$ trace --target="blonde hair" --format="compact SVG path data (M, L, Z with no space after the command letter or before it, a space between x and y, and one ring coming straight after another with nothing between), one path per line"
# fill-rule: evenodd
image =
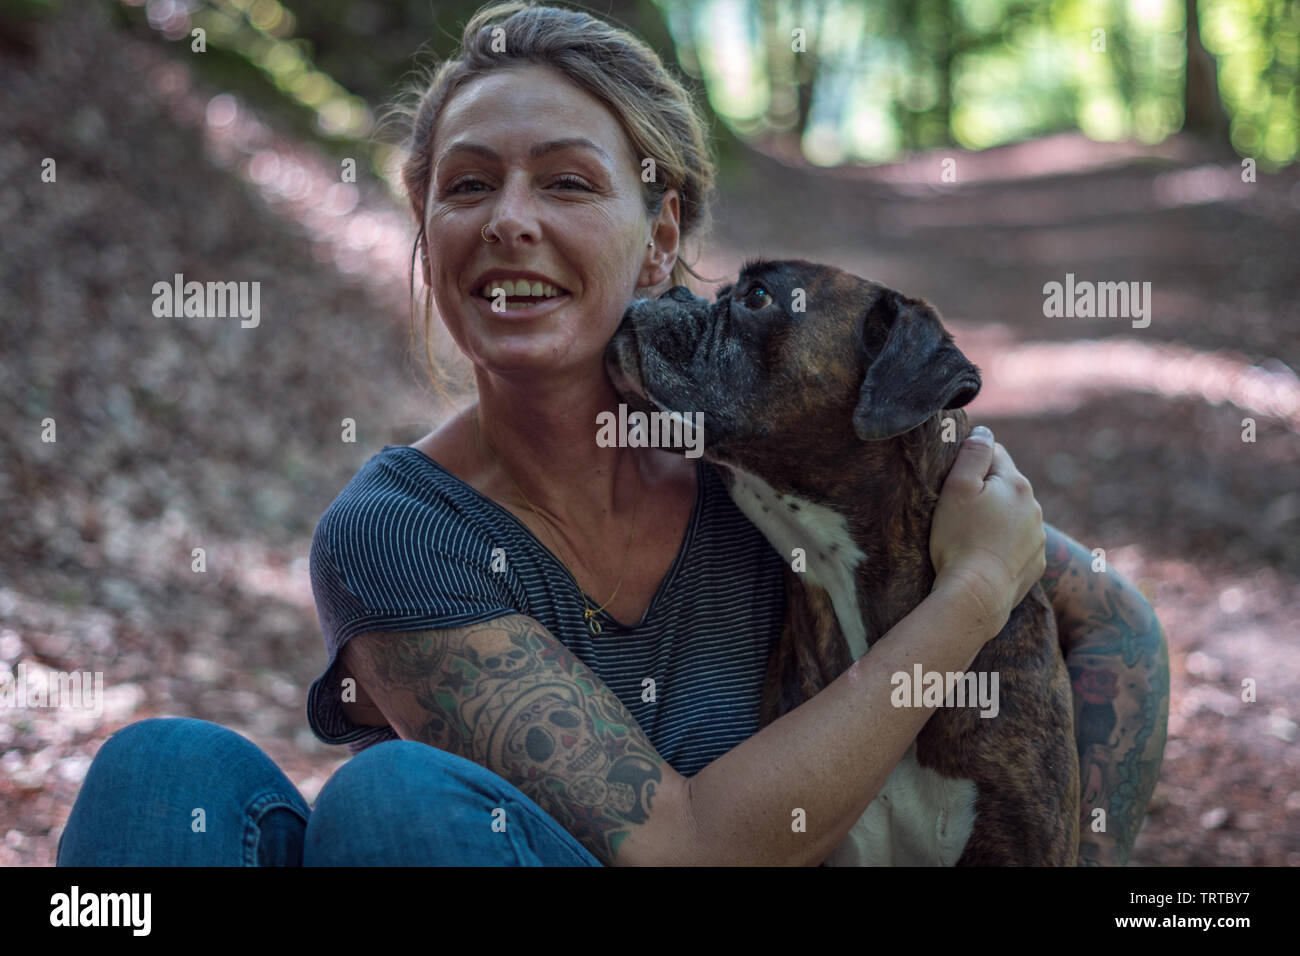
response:
M424 221L433 157L433 132L444 107L456 91L474 79L502 69L533 64L548 66L606 105L627 135L634 156L653 158L655 171L652 181L641 183L646 216L657 217L667 189L678 190L681 242L707 234L716 169L704 123L689 91L665 68L657 54L640 39L584 12L525 2L505 2L479 9L463 29L460 57L442 62L410 92L411 105L396 107L408 122L402 178L419 229L411 255L411 297L413 306L415 259L422 245L429 256ZM687 274L701 278L679 255L670 275L671 285L685 285ZM424 315L425 355L433 369L428 347L432 303L430 291L426 288Z

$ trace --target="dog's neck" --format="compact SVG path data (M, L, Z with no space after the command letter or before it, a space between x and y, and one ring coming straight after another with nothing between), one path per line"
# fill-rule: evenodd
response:
M887 441L886 454L873 454L855 467L858 498L843 503L853 537L865 555L855 571L859 607L864 620L868 645L882 636L928 596L935 578L929 545L934 510L944 481L970 428L966 413L952 409L932 418L906 434ZM945 437L943 420L950 416L954 422Z
M863 446L859 454L839 459L832 484L823 483L828 472L810 475L806 465L784 476L728 464L727 484L733 500L805 582L823 588L830 598L845 638L855 659L925 598L932 586L935 573L928 554L932 515L944 480L969 427L965 414L958 410L941 413L954 419L950 442L945 440L942 418L938 415L900 437ZM791 462L811 460L795 454Z

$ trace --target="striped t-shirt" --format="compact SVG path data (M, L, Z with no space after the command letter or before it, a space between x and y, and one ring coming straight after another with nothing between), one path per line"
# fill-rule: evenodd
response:
M602 610L600 635L592 635L583 619L581 591L569 573L517 517L411 446L390 445L371 458L324 513L313 535L309 571L329 662L308 693L308 720L315 735L327 744L347 744L352 752L398 736L391 727L357 726L344 715L336 663L342 647L355 635L371 631L407 631L458 627L514 613L532 616L598 676L625 705L658 752L677 772L689 777L758 731L760 696L768 660L779 636L784 609L783 566L780 556L735 506L711 465L697 461L697 495L682 546L641 621L625 628ZM654 680L654 701L643 700L646 677Z

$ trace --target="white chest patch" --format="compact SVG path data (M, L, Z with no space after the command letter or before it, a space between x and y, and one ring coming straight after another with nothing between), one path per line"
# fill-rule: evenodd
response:
M943 777L917 763L914 741L893 771L877 796L824 863L829 866L954 866L967 844L975 822L977 789L972 780Z
M829 866L954 866L964 849L974 827L977 790L972 780L943 777L918 763L913 742L893 771L878 794L825 863ZM739 508L788 562L794 548L802 548L806 555L806 580L823 588L829 596L854 662L869 651L856 591L855 574L865 555L849 535L845 517L828 508L777 491L756 475L727 465L735 479L730 493Z
M732 466L726 466L735 478L730 493L737 506L765 536L787 563L792 561L794 548L802 549L805 555L807 580L827 591L854 661L866 653L868 649L856 592L855 573L865 555L849 535L845 518L829 508L777 491L759 477Z

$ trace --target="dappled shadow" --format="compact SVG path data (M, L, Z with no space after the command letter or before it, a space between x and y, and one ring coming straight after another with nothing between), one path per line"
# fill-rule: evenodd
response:
M256 126L242 142L256 185L228 171L239 151L222 153L223 134L240 146L239 106L190 88L187 74L148 45L107 28L96 5L41 20L37 47L28 58L0 60L0 175L24 186L3 193L5 218L25 227L7 231L0 273L0 443L6 450L0 495L12 509L0 532L0 667L27 663L57 670L103 672L109 705L98 723L75 714L5 710L0 716L0 815L6 822L0 864L48 864L90 756L122 724L160 714L198 716L227 725L261 745L309 797L348 752L317 743L305 721L306 688L325 660L307 576L307 551L315 521L366 459L419 419L431 428L433 405L407 352L404 274L383 274L367 259L386 251L364 218L373 206L396 222L400 212L372 183L353 196L336 192L322 216L346 226L314 242L311 216L294 217L326 162ZM177 273L189 280L260 281L260 323L245 329L238 318L158 318L152 288ZM57 182L27 186L46 155L57 159ZM57 443L41 441L42 420L57 425ZM206 571L192 570L195 548L203 548ZM355 441L345 441L345 418L355 423Z
M1300 331L1294 249L1300 246L1300 180L1294 170L1243 184L1237 162L1216 158L1180 138L1155 149L1057 136L1045 153L1034 143L957 156L958 183L940 183L942 152L874 170L817 170L756 153L740 182L722 196L715 239L705 257L706 275L730 278L747 255L823 260L928 299L945 316L959 346L984 371L982 393L967 409L973 419L990 425L1032 482L1046 521L1095 549L1151 599L1169 639L1173 691L1168 746L1161 778L1132 862L1149 865L1300 864L1300 774L1293 760L1300 667L1293 645L1300 628ZM1151 282L1150 325L1135 329L1133 319L1046 317L1044 286L1069 274L1081 280ZM1242 679L1255 680L1262 689L1255 703L1242 702Z
M407 356L409 224L403 209L368 177L342 185L334 162L282 135L236 98L194 86L188 70L81 10L42 21L29 57L0 61L0 178L25 185L44 156L58 157L58 182L0 192L9 230L0 271L0 439L7 451L0 493L21 512L0 525L0 665L25 660L58 670L104 671L108 700L102 720L5 712L0 723L0 814L8 822L0 864L47 863L91 755L117 726L160 713L206 717L246 734L269 753L310 799L347 752L319 744L305 726L305 689L325 661L305 564L313 523L365 461L385 444L412 442L434 424L441 407ZM1296 633L1300 451L1295 379L1282 364L1300 368L1300 328L1294 300L1295 176L1265 179L1243 192L1225 164L1176 141L1154 150L1065 139L957 158L958 184L930 182L937 155L871 171L793 169L757 152L721 198L716 231L698 270L725 278L750 254L822 258L931 299L985 374L985 390L969 410L992 426L1034 484L1047 520L1106 555L1151 597L1169 633L1176 685L1169 757L1137 862L1300 862L1294 834L1281 838L1300 783L1279 749L1295 736L1296 665L1284 642ZM1140 331L1125 321L1046 319L1041 286L1069 271L1081 278L1152 281L1153 323ZM192 280L260 280L262 323L246 330L234 319L157 319L151 309L153 284L179 273ZM1272 681L1257 708L1233 703L1235 680L1258 672ZM1256 442L1241 442L1243 416L1258 417ZM58 443L39 440L45 416L58 422ZM204 548L207 571L192 571L193 548ZM356 442L344 442L344 418L355 422Z
M940 182L942 152L912 161L907 175L790 166L756 153L736 186L721 196L716 239L723 246L779 258L793 255L828 261L929 300L949 319L1004 324L1020 337L1050 340L1131 334L1136 341L1176 343L1199 350L1232 350L1253 364L1272 357L1300 370L1300 309L1293 252L1300 244L1300 173L1293 169L1243 184L1235 160L1213 160L1181 140L1155 148L1088 143L1080 137L1068 137L1092 160L1075 172L1020 180L965 178L967 166L999 168L1030 144L957 155L957 183ZM1125 319L1046 317L1043 286L1069 275L1088 281L1151 282L1151 325L1137 330Z

